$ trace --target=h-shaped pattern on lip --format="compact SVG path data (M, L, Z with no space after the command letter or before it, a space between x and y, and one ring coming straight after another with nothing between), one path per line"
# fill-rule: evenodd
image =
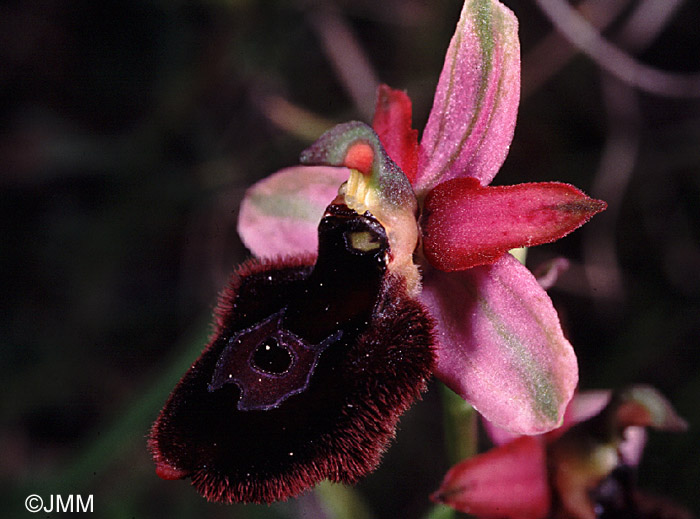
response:
M318 344L312 344L283 326L285 307L270 316L232 336L218 359L208 390L212 392L222 388L225 384L232 383L237 385L241 394L237 406L240 411L267 410L278 407L284 400L307 389L321 353L342 337L342 330L336 331Z

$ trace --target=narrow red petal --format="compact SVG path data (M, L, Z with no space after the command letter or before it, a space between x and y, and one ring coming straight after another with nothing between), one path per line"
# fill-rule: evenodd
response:
M464 270L472 267L491 263L512 248L538 245L559 239L585 223L595 214L605 209L606 203L590 198L573 186L561 183L532 183L509 186L492 186L482 187L476 179L462 178L444 182L431 191L426 199L423 225L425 254L432 265L441 270L447 271Z
M417 130L412 129L412 102L405 92L393 89L386 85L380 85L378 89L376 106L372 125L380 140L389 155L403 171L411 183L415 181L418 156Z
M445 504L459 511L475 515L483 519L541 519L545 517L550 507L550 498L545 459L545 451L541 440L530 436L526 436L459 463L448 471L439 490L432 495L431 499Z

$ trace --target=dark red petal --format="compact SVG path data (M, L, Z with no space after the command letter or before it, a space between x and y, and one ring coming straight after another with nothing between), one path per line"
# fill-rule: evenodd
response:
M474 178L461 178L444 182L431 191L426 198L423 222L424 252L430 263L438 269L446 271L463 270L479 265L492 263L504 253L513 248L538 245L559 239L585 223L595 214L605 209L606 203L590 198L573 186L557 182L482 187Z
M450 469L446 475L439 490L430 497L435 501L443 503L459 511L475 515L483 519L542 519L546 516L550 506L550 498L545 457L545 451L540 438L525 436L482 454L461 462Z
M418 156L418 131L412 128L412 102L405 92L393 89L387 85L381 84L377 92L377 100L374 117L372 123L373 128L378 135L382 144L391 158L403 171L411 183L415 181Z

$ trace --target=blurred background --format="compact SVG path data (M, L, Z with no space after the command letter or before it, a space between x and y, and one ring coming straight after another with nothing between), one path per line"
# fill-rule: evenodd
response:
M213 305L232 268L247 256L235 230L238 206L247 185L296 161L299 152L331 125L351 119L370 121L378 81L407 90L414 103L414 127L423 128L446 49L461 10L460 0L308 1L241 0L161 1L10 0L0 3L0 274L2 278L0 355L0 516L25 517L24 500L28 494L93 494L95 513L104 518L425 517L431 508L428 498L449 466L443 447L441 405L437 384L401 421L398 436L379 470L353 490L323 485L319 491L277 506L226 506L206 503L186 482L165 482L156 477L145 443L146 432L175 383L204 346ZM567 181L608 202L609 210L566 239L530 250L527 263L532 269L557 256L567 257L572 265L550 292L579 357L581 389L610 388L643 381L659 388L691 424L687 434L651 434L639 477L639 486L699 512L700 358L700 81L700 3L693 0L586 0L577 10L606 40L592 39L554 9L563 2L504 0L519 18L523 58L523 96L514 142L496 184L552 180ZM569 43L571 37L587 48L584 54Z

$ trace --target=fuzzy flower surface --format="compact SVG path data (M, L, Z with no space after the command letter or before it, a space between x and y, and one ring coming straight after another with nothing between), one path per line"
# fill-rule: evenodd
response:
M520 59L516 17L496 1L470 0L465 3L440 76L429 118L420 140L411 125L411 101L405 93L381 85L372 126L386 151L408 178L419 204L420 234L413 260L420 266L421 282L415 294L436 321L436 376L495 424L522 434L538 434L558 426L579 378L574 351L564 335L551 301L529 270L508 253L509 249L554 241L570 232L606 207L604 202L591 199L573 186L556 182L498 186L489 186L505 159L514 133L520 89ZM332 160L305 160L316 165L284 169L253 186L242 203L238 233L255 256L266 257L315 251L315 224L340 183L367 166L357 151Z
M411 101L405 93L381 86L372 126L355 121L335 126L300 154L300 166L280 171L252 186L242 203L238 225L240 235L255 257L237 268L220 297L211 340L173 390L152 427L148 442L159 476L168 480L189 478L200 493L211 501L269 503L298 495L323 480L353 484L376 468L394 436L399 418L426 389L428 379L435 374L494 423L520 434L537 434L558 426L578 380L574 350L564 337L553 304L530 272L506 251L515 247L530 246L558 239L584 223L606 205L565 184L545 183L498 187L488 186L504 160L513 134L519 97L519 49L516 17L496 0L466 1L438 83L433 108L419 145L417 133L411 126Z

